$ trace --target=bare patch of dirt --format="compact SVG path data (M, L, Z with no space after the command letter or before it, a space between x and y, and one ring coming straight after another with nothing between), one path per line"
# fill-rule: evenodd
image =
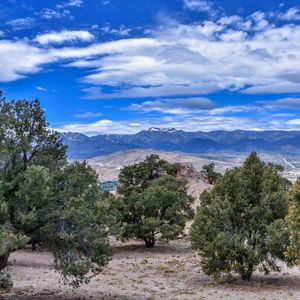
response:
M168 243L160 241L154 249L146 249L142 243L134 241L123 244L114 241L114 256L110 263L100 275L93 279L89 285L85 285L75 290L62 284L60 275L54 271L52 264L52 257L50 253L44 252L31 253L28 249L14 253L10 258L10 269L14 282L14 286L10 293L0 295L0 299L7 299L14 300L19 299L48 300L59 299L133 299L139 300L146 299L222 299L247 300L251 299L260 300L300 299L300 271L296 268L284 268L282 274L273 273L267 276L259 273L255 274L251 282L244 282L236 278L230 282L219 284L215 283L212 279L204 274L198 264L199 259L186 240L181 240Z

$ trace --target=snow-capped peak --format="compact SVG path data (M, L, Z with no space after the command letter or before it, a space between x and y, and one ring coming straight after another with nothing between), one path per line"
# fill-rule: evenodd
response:
M147 131L154 132L176 132L177 130L178 129L172 128L162 128L152 127Z

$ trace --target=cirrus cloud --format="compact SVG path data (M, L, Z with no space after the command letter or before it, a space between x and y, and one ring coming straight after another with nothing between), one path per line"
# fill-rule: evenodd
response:
M87 42L91 41L95 38L92 34L87 31L82 30L76 31L62 30L64 31L56 32L52 32L44 34L38 35L34 40L40 44L45 45L54 43L55 44L60 44L66 42L82 41Z

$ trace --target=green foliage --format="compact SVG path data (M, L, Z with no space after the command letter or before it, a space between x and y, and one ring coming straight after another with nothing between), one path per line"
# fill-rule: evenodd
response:
M49 130L42 108L37 100L31 102L26 100L6 102L4 98L0 102L0 179L0 270L6 267L7 260L10 253L22 247L28 243L39 244L46 247L54 253L56 268L61 271L66 281L77 287L81 283L88 282L90 277L99 273L110 257L110 249L107 236L108 206L108 194L100 192L97 182L97 174L85 163L78 163L68 164L66 158L66 148L62 143L58 133Z
M122 194L126 191L131 191L132 188L138 191L143 191L148 188L152 181L164 175L176 176L180 169L180 164L170 164L163 160L158 157L160 156L153 154L146 158L144 162L123 167L120 173L119 178L120 186L118 190Z
M294 185L290 192L290 199L289 212L286 221L287 221L290 233L290 244L287 252L287 256L292 262L300 267L300 177Z
M201 262L204 272L217 278L225 274L229 275L231 271L239 273L244 280L250 279L254 270L258 268L267 273L272 270L279 271L276 259L285 260L284 254L288 244L288 234L284 220L288 207L286 192L286 182L278 172L278 168L271 164L264 164L254 151L244 163L242 167L227 171L217 182L213 189L202 194L200 199L201 203L190 231L190 237L193 248L197 250L201 258Z
M0 271L6 267L8 258L10 253L24 246L28 241L27 237L20 234L14 232L10 225L9 220L9 212L7 203L5 201L3 194L2 184L0 181Z
M183 179L178 179L173 175L176 175L179 169L178 165L173 166L162 160L156 155L150 155L144 162L130 166L125 167L121 170L120 179L121 185L119 189L121 196L116 203L118 214L117 220L122 229L122 239L136 238L144 240L147 247L153 247L155 244L155 238L159 233L163 238L170 239L174 239L183 231L186 220L186 215L189 211L193 199L187 195L186 186L187 182Z
M212 185L215 184L219 177L220 179L221 175L222 174L215 172L215 164L213 163L209 163L211 164L207 164L202 167L201 175L202 175L204 181L207 183Z
M48 220L49 207L50 205L51 197L52 180L49 169L43 166L37 165L30 165L27 169L19 174L17 180L18 186L15 192L14 202L12 202L14 214L14 224L15 228L30 237L30 243L37 243L44 239L40 229L47 224Z
M0 271L0 290L10 290L13 286L13 282L10 274L7 267Z
M55 255L55 264L57 269L61 270L65 279L71 278L72 285L76 287L80 284L88 282L90 277L99 273L104 265L107 263L111 252L107 237L107 229L106 220L107 212L105 196L100 191L97 182L97 176L94 170L84 162L83 163L75 162L59 172L54 179L54 184L53 199L50 210L51 214L46 225L43 229L43 233L47 238L46 242Z
M0 135L2 138L0 142L0 151L5 163L6 176L15 176L21 169L25 170L29 164L43 165L52 170L58 168L66 163L66 147L62 143L58 133L48 129L48 124L45 118L43 109L41 108L38 100L32 101L23 100L21 101L12 101L8 102L3 99L0 102Z
M0 225L0 242L1 240L0 247L0 270L6 267L8 258L10 253L24 246L28 242L28 238L25 236L16 233L9 228L4 225Z

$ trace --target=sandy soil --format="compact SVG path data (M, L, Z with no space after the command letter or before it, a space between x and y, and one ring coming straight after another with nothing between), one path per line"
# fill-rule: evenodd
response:
M180 240L169 243L159 242L156 248L149 250L145 248L143 244L135 241L121 245L122 244L114 244L114 257L102 274L93 279L91 283L75 290L63 285L60 281L60 275L53 270L51 254L44 252L33 253L29 250L17 252L10 257L10 268L14 283L14 287L9 294L1 294L0 299L95 299L135 299L139 300L146 299L222 299L247 300L254 299L261 300L300 299L300 271L295 268L284 268L281 274L276 273L265 276L259 273L255 274L252 281L247 283L237 279L229 283L217 284L202 272L199 266L197 257L186 240Z

